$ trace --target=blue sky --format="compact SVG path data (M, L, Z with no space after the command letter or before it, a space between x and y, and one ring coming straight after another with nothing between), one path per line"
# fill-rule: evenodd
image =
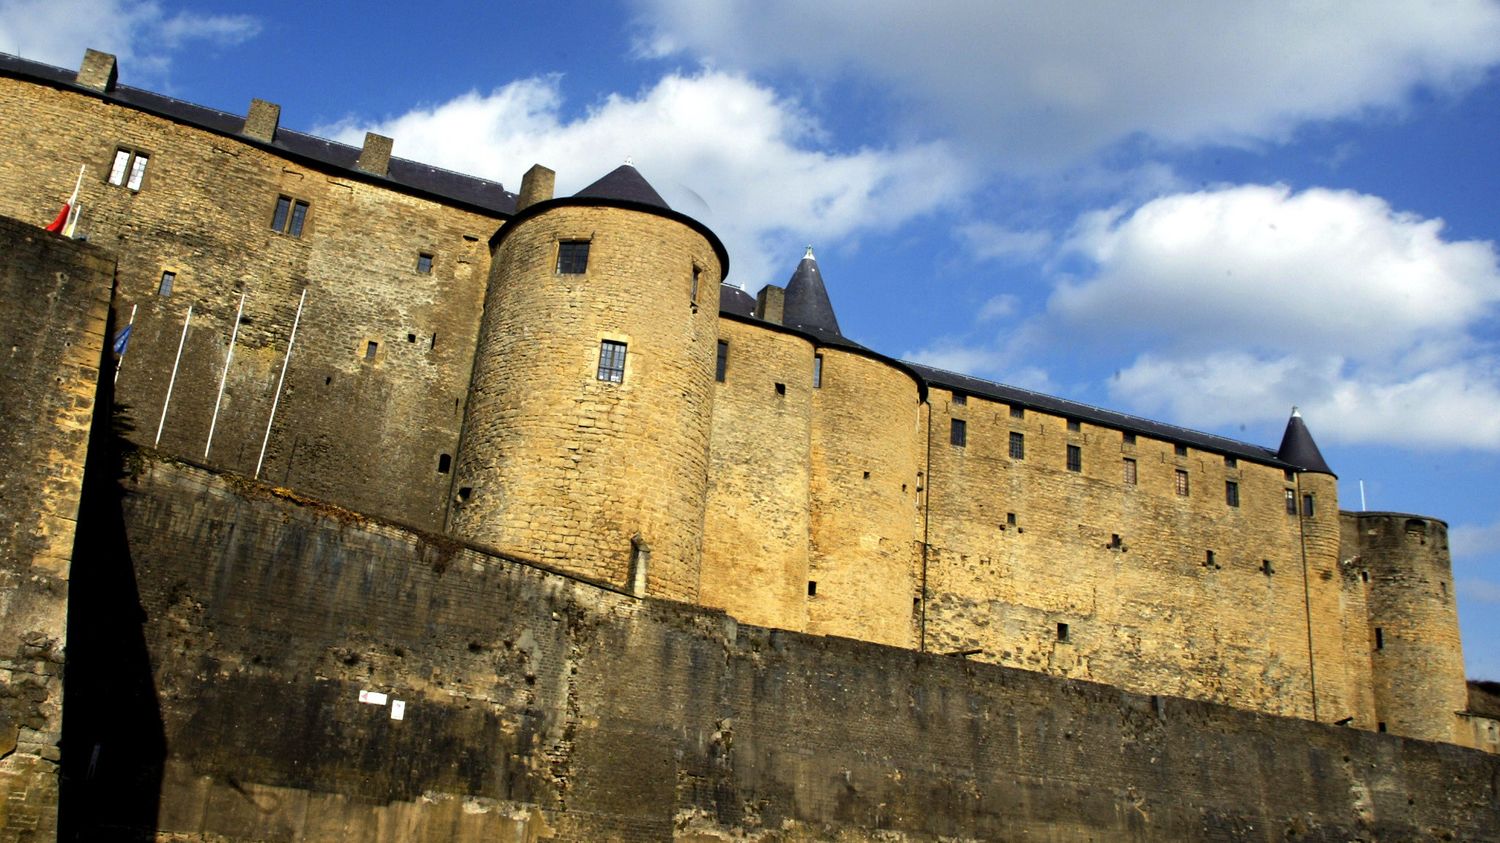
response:
M0 0L0 49L73 68L87 45L120 55L122 82L242 114L253 96L281 103L283 125L358 143L367 129L395 137L395 154L516 184L532 162L557 169L559 191L576 190L629 157L673 205L711 225L731 248L731 281L749 290L784 281L812 242L846 334L890 354L1273 446L1294 403L1340 477L1343 508L1367 507L1431 515L1449 521L1469 674L1500 680L1500 350L1500 274L1495 243L1500 239L1500 4L1486 0L1213 3L1056 0L1047 4L662 0L532 3L183 3L122 0Z

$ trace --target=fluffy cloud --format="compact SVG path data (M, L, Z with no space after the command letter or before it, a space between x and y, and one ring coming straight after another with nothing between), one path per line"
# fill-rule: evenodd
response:
M1310 3L1293 0L1248 3L1064 0L1042 4L949 2L914 4L897 0L832 0L811 4L790 0L637 0L646 35L640 49L650 56L689 54L728 66L768 71L788 70L821 79L872 79L893 93L912 123L957 133L988 154L1002 154L1010 165L1056 165L1137 135L1174 145L1284 138L1300 122L1346 116L1371 108L1398 106L1416 85L1445 90L1463 86L1500 57L1500 7L1486 0L1450 0L1414 8L1404 0L1362 0Z
M1443 240L1443 223L1394 211L1378 197L1316 189L1295 194L1283 187L1246 186L1162 197L1127 213L1118 210L1090 214L1081 220L1066 248L1091 265L1085 280L1060 284L1048 304L1049 316L1073 335L1103 342L1133 342L1147 349L1109 384L1114 399L1143 410L1210 427L1283 418L1289 404L1301 404L1329 431L1345 441L1500 449L1500 367L1474 335L1500 303L1500 271L1492 243Z
M566 121L556 77L517 81L487 94L476 92L372 124L352 120L315 131L358 144L367 129L394 137L397 154L514 184L521 168L538 161L557 171L559 194L574 192L629 158L674 207L707 223L726 243L734 261L731 278L753 290L766 281L782 282L800 256L800 245L847 240L867 231L883 230L935 209L962 192L965 180L962 169L942 144L929 143L882 149L826 150L819 124L796 104L739 75L707 71L691 75L669 75L636 96L611 95L577 120Z
M165 77L172 53L192 41L220 44L238 44L260 33L259 21L247 15L209 15L184 12L167 15L159 3L148 0L0 0L0 49L63 67L76 67L87 47L114 53L130 71L132 84L160 83Z

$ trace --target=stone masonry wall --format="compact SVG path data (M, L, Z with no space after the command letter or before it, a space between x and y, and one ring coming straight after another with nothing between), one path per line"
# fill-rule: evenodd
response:
M133 571L152 675L137 688L156 709L164 736L156 820L142 831L163 840L308 841L762 840L927 841L966 839L1109 840L1500 840L1500 758L1461 748L1277 717L848 640L738 626L719 612L636 598L277 493L272 488L151 459L139 460L123 503L124 542L88 561ZM113 776L140 781L100 761L96 799L114 791ZM105 760L134 723L98 738ZM106 839L130 839L131 828L105 828ZM385 693L381 702L360 702L360 691ZM128 709L118 687L108 706ZM84 799L68 807L83 813L97 807Z
M233 472L255 473L300 297L307 295L261 475L271 481L421 526L440 527L452 477L439 471L443 456L455 454L489 259L485 244L501 221L394 190L377 179L308 166L241 138L207 132L113 103L81 91L0 77L0 112L21 117L0 121L0 148L27 151L0 159L0 214L42 223L52 220L85 164L78 233L119 256L118 322L134 321L132 339L118 379L118 399L128 407L133 441L162 448ZM111 163L119 149L149 158L139 191L107 183ZM272 231L273 216L279 196L309 204L301 236ZM232 360L224 370L242 291L246 296ZM418 272L419 254L432 256L431 273ZM183 350L174 385L172 373L180 342ZM175 274L169 293L161 284L167 271Z
M1028 409L1016 417L1008 405L973 396L958 404L945 389L931 392L930 463L927 487L926 649L937 652L973 651L976 659L1113 684L1142 692L1167 693L1304 718L1313 716L1308 623L1318 632L1342 629L1337 607L1317 603L1310 619L1302 565L1301 516L1286 513L1285 493L1298 487L1280 469L1190 448L1181 453L1169 443ZM1320 571L1337 567L1337 547L1312 547ZM1374 728L1365 710L1340 708L1319 714L1329 721L1355 714L1363 727ZM1321 499L1318 517L1337 523L1335 499ZM965 445L952 443L954 419L965 421ZM1078 447L1079 471L1067 467L1067 447ZM1227 482L1237 483L1238 506L1228 504ZM1010 455L1012 433L1020 435L1020 456ZM1184 472L1185 494L1179 494L1178 472ZM1134 467L1135 483L1127 482L1127 467Z
M59 745L62 722L62 679L70 570L89 439L115 269L114 259L101 250L14 220L0 219L0 328L4 365L0 367L0 841L46 839L56 835Z

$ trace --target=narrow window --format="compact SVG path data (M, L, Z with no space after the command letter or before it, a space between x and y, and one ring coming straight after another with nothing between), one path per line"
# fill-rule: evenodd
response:
M1285 507L1287 515L1297 515L1297 509L1296 492L1292 489L1285 489Z
M1078 419L1067 419L1067 430L1071 432L1077 432L1081 430L1081 425Z
M1375 649L1379 650L1383 650L1384 645L1383 638L1383 629L1379 627L1374 628L1375 644Z
M1294 482L1295 478L1295 471L1288 469L1284 469L1284 480L1289 483Z
M715 381L723 383L726 377L729 348L729 342L722 340L718 341L715 374Z
M1074 445L1068 445L1066 452L1066 463L1068 471L1077 472L1081 472L1081 447Z
M1024 434L1017 432L1011 432L1009 435L1009 454L1011 458L1017 460L1024 459L1025 449Z
M1129 446L1132 446L1136 444L1136 434L1128 432L1122 432L1122 444Z
M408 333L407 338L407 342L410 344L414 344L416 341L416 335L413 333Z
M1010 405L1010 417L1014 419L1020 419L1024 418L1025 412L1024 408L1018 405Z
M1175 455L1181 457L1187 456L1188 452L1187 446L1179 444L1174 446Z
M1015 526L1017 523L1017 515L1013 512L1009 512L1006 517L1007 525L1011 526Z
M299 237L302 233L308 208L308 203L300 200L294 200L292 207L291 217L287 229L287 234L293 237Z
M956 391L952 393L952 403L955 405L966 405L967 401L967 395Z
M697 305L698 299L701 271L700 267L693 265L691 274L690 303Z
M1111 534L1111 539L1108 548L1111 549L1121 549L1123 544L1121 536L1118 534Z
M1239 487L1237 482L1233 481L1226 481L1225 486L1225 495L1226 505L1233 507L1238 507L1240 502L1239 497Z
M1380 721L1377 725L1377 731L1381 733L1387 732L1387 725L1384 721Z
M1175 475L1176 493L1181 496L1188 496L1190 491L1188 471L1177 468Z
M1215 552L1211 549L1206 550L1204 566L1207 567L1212 567L1216 565Z
M137 153L131 167L129 178L126 185L129 190L136 191L140 190L148 162L149 156L142 153Z
M1056 639L1061 642L1067 642L1069 639L1069 626L1067 623L1059 622L1056 626Z
M1261 570L1262 573L1268 576L1274 573L1274 569L1271 560L1266 559L1262 561Z
M598 380L622 384L625 367L627 343L608 340L601 340L597 378Z
M1315 514L1315 503L1313 494L1304 494L1302 500L1302 514L1306 517L1313 517Z
M128 150L119 149L115 154L108 180L111 185L123 185L128 171L131 154Z
M271 227L274 231L293 237L301 237L309 207L307 202L284 196L279 196L276 204Z
M451 466L451 455L445 453L440 455L438 466L438 473L445 474L449 473Z
M950 442L953 446L960 447L966 446L966 422L961 419L952 419L950 429Z
M776 383L775 386L776 392L778 396L784 396L786 393L786 385L783 383Z
M149 160L148 154L121 148L116 151L108 179L110 184L123 186L132 191L137 191L141 188Z
M172 294L176 273L172 271L163 271L159 285L158 292L159 296L164 297L168 297Z
M807 584L807 594L809 597L816 596L817 588L817 582L809 580Z
M374 341L367 341L364 357L365 361L371 361L375 359L378 351L378 342Z
M586 272L589 254L590 242L585 240L560 241L559 246L556 270L557 274L582 274Z
M1235 457L1226 455L1224 458L1225 467L1231 469L1237 468L1237 458Z
M417 262L416 271L420 274L430 274L433 266L433 255L426 253L419 253Z
M822 383L823 363L823 356L820 354L815 354L812 378L812 384L813 388L821 388Z
M1124 483L1128 485L1136 485L1138 481L1137 468L1136 460L1132 458L1124 458L1123 463L1124 478Z
M271 227L274 231L284 232L289 213L292 199L284 196L280 196L277 201L273 215L273 219Z
M1361 579L1363 583L1369 583L1369 576L1368 571L1361 571Z

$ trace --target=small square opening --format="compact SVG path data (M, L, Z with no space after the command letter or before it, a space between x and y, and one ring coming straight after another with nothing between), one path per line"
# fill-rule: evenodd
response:
M1070 633L1069 624L1062 622L1056 623L1056 640L1063 642L1068 641Z
M786 384L777 382L775 385L776 393L780 396L784 396L786 393Z
M816 596L817 590L817 582L810 580L807 583L807 595L811 597Z

